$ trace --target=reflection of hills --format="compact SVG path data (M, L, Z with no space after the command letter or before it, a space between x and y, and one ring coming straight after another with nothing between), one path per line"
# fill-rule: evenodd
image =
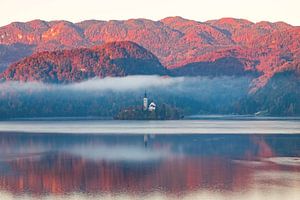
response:
M12 136L4 134L0 136L2 156L6 154L6 160L2 158L0 174L0 189L9 191L14 194L29 193L34 195L47 194L57 194L77 192L90 193L104 193L113 194L123 192L133 194L160 191L170 194L178 194L203 189L226 192L237 191L241 192L245 188L250 187L254 180L254 176L257 170L285 170L300 171L299 167L277 165L273 163L265 162L261 165L251 165L251 161L258 161L262 158L276 156L299 156L299 148L296 148L300 137L291 135L283 136L244 136L240 135L234 136L214 135L160 136L150 139L146 151L153 152L158 150L164 152L169 151L168 156L157 159L141 160L115 160L96 157L92 159L84 154L77 154L71 150L75 147L93 147L96 151L98 147L107 146L117 150L120 146L128 146L143 147L143 136L137 136L57 136L42 135ZM235 159L245 160L243 162L234 162ZM16 153L20 157L13 157ZM249 160L250 165L246 164ZM24 156L20 155L22 151ZM5 166L5 170L1 169Z
M214 188L220 190L238 190L251 182L251 171L249 168L234 164L228 160L219 157L209 158L206 157L198 158L189 157L185 158L178 158L159 162L143 164L144 163L130 163L98 161L98 162L85 160L80 158L64 154L47 155L40 160L30 159L22 159L9 162L11 173L1 175L0 180L1 188L15 193L28 193L39 194L52 193L56 194L74 192L96 193L101 192L112 193L123 192L125 191L131 193L150 192L156 190L161 190L168 193L179 193L186 192L202 188Z

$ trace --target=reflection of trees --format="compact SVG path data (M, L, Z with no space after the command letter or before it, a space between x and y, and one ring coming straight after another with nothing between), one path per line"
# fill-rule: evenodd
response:
M255 154L256 154L256 157L263 158L269 157L276 156L276 153L272 148L267 142L263 136L252 136L251 138L254 144L258 146L257 147Z

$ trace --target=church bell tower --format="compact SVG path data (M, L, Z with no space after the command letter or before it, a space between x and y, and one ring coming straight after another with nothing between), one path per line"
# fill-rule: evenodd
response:
M143 102L143 109L145 112L148 108L148 100L146 90L145 92Z

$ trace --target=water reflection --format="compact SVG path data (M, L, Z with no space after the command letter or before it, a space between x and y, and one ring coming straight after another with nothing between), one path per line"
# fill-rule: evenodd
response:
M0 195L8 194L21 196L26 195L37 198L66 196L81 193L81 198L94 198L89 195L109 195L129 195L129 197L146 197L150 194L172 198L177 197L182 198L197 195L214 199L215 195L224 198L244 195L248 197L261 191L268 191L278 193L289 190L288 195L291 200L300 194L300 145L300 135L148 135L58 135L48 134L44 135L36 134L8 134L2 133L0 137L0 190L4 191Z

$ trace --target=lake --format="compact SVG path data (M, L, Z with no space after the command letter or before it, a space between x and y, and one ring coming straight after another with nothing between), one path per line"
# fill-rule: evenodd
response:
M269 199L273 200L286 199L298 200L300 196L300 121L296 119L282 119L278 118L260 119L206 119L199 120L161 121L122 121L66 119L62 120L54 119L40 119L0 121L0 200L17 199L71 199L211 199Z

